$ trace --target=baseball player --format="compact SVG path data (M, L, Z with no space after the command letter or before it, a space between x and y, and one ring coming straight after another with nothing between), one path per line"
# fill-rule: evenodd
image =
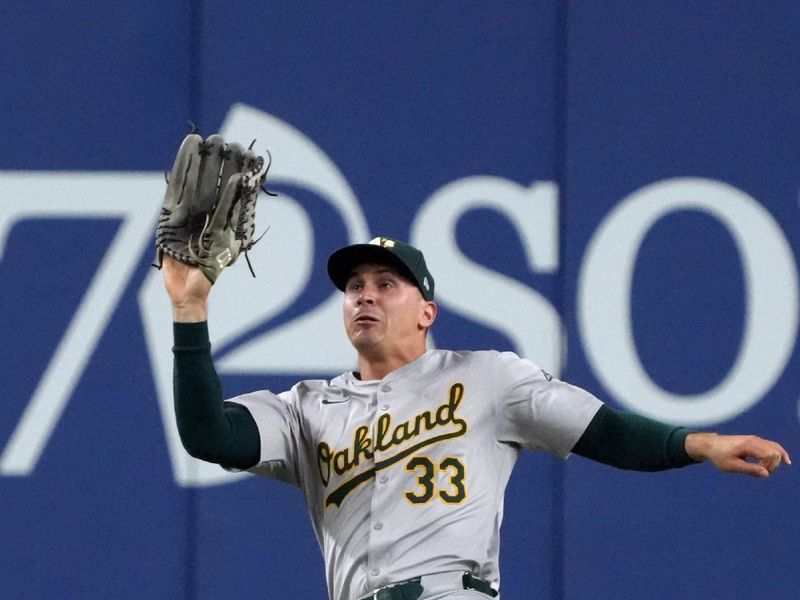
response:
M728 436L690 431L611 409L591 394L554 377L530 361L509 352L426 350L426 333L435 321L434 281L421 251L396 239L383 237L339 249L328 258L328 275L343 295L343 327L358 356L358 369L327 380L301 381L285 392L257 391L223 401L223 392L212 361L206 320L211 281L197 268L164 256L163 277L173 305L176 413L182 442L191 456L297 485L302 490L325 562L329 597L335 600L476 600L499 595L499 528L506 485L520 450L543 450L563 458L573 453L620 468L653 471L709 461L722 470L766 477L790 457L780 444L754 436Z

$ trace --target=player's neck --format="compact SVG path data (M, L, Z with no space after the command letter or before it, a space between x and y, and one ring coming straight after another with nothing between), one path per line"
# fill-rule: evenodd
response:
M360 351L358 356L359 362L359 372L361 380L367 381L374 380L381 380L395 370L415 360L425 353L426 347L422 344L401 351L396 349L390 352Z

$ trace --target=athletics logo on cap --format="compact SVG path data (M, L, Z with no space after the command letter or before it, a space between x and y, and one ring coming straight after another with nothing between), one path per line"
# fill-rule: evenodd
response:
M396 243L395 241L389 238L383 237L376 237L371 240L368 244L374 245L378 245L382 247L387 247L391 248L395 247Z

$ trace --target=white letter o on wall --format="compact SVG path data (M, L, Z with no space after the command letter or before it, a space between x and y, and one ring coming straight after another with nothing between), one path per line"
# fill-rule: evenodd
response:
M658 182L638 190L620 202L599 226L587 248L578 280L578 321L587 357L598 379L618 401L634 411L664 421L689 425L709 425L735 417L757 403L781 375L793 349L798 326L798 292L797 271L791 248L776 221L756 200L736 188L718 181L698 178L678 178ZM699 210L711 215L727 228L736 243L744 275L746 302L744 330L737 358L725 378L709 391L694 395L678 395L666 391L654 383L640 363L633 336L630 303L633 271L642 241L652 226L665 215L678 210Z

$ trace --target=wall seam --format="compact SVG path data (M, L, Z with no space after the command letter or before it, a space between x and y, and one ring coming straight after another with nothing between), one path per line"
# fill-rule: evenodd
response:
M566 271L564 261L567 224L565 217L568 199L567 188L567 117L568 75L568 40L569 0L555 0L555 20L554 101L554 173L558 188L558 247L559 267L556 277L555 294L556 310L565 319L567 284ZM551 577L552 600L564 600L565 596L565 471L566 467L563 460L554 463L553 476L553 509L554 523L551 543L553 559ZM563 353L564 357L562 372L566 371L567 363L567 353ZM565 334L562 338L562 349L568 342Z
M203 0L189 0L188 79L188 108L189 120L198 129L202 129L202 74L203 66L202 62L203 34L202 22L203 10ZM186 520L185 525L186 553L184 569L184 582L185 596L187 600L196 600L198 596L197 566L199 549L198 536L199 528L198 489L189 485L186 489ZM197 468L192 462L190 466L190 471Z

